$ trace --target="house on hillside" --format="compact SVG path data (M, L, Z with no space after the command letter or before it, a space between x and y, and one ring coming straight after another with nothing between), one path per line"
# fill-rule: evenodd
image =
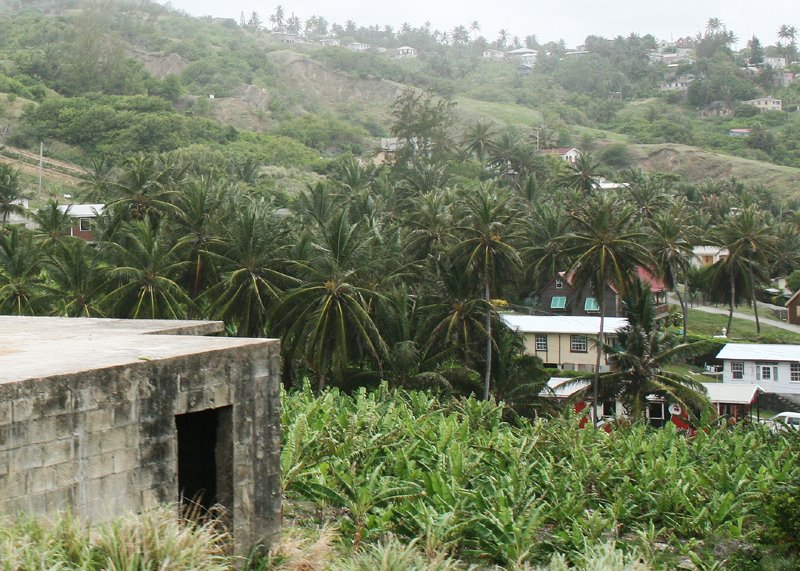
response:
M395 57L400 58L416 58L418 54L417 49L409 46L402 46L395 49Z
M546 283L539 293L540 305L540 311L549 315L591 316L600 316L600 304L590 285L580 289L574 284L573 275L565 272L561 272ZM656 317L666 315L668 308L666 301L666 288L661 280L657 279L652 273L641 267L637 269L637 276L652 289L654 305ZM622 315L621 301L615 288L610 284L606 284L604 291L604 308L606 317L618 317Z
M764 392L773 393L800 394L800 345L750 344L741 344L727 343L716 357L723 362L722 379L724 383L734 385L758 385Z
M539 154L546 155L556 156L566 161L571 164L575 164L582 153L577 148L567 147L559 147L557 148L539 149Z
M271 37L280 42L286 44L306 44L305 40L300 36L296 34L287 33L283 32L272 32Z
M773 57L765 56L762 60L761 65L765 68L771 68L777 70L781 70L785 68L787 63L785 57Z
M756 107L760 112L773 111L782 111L782 100L768 96L745 101L743 101L742 104Z
M598 350L596 340L600 325L600 317L548 316L538 316L502 314L502 319L507 326L522 336L526 354L537 356L548 367L587 372L594 372ZM623 318L606 318L604 324L605 343L613 345L618 331L627 325L627 320ZM608 363L606 355L601 355L601 370L608 370Z
M705 245L694 246L692 256L689 263L695 268L707 267L728 256L728 249L719 246Z
M37 224L31 219L29 200L26 198L20 198L11 202L11 204L22 207L25 211L25 213L19 213L13 212L6 214L4 220L0 220L8 226L22 226L29 229L33 229L37 227ZM0 219L3 218L1 215Z
M103 214L105 204L73 204L71 205L58 205L59 210L69 215L72 220L72 224L70 228L70 235L77 237L92 243L96 240L93 231L94 220Z
M788 71L783 71L778 73L775 79L775 83L777 86L785 88L793 84L797 80L798 74L794 72Z
M327 38L321 38L318 43L324 47L337 47L341 46L341 39L333 37L329 37Z
M689 86L694 80L694 76L690 75L681 75L673 79L664 82L659 86L659 90L663 92L675 92L684 93L688 92Z
M490 48L483 51L482 56L485 59L501 60L505 59L505 53L499 50Z
M365 43L357 42L351 42L347 44L347 48L352 51L361 53L371 50L371 45Z
M535 50L528 48L518 48L507 52L505 54L506 59L517 62L518 64L528 66L534 66L536 62L537 54Z
M800 289L786 302L786 306L788 313L788 320L790 324L800 325Z
M734 128L728 130L728 137L739 137L741 138L748 137L752 134L752 130L748 128Z

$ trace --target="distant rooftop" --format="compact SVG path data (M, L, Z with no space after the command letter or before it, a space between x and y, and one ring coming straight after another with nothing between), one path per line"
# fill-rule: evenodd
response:
M535 316L502 314L502 319L510 328L523 333L546 333L591 334L599 333L600 318L589 316ZM615 333L627 325L627 318L606 317L604 324L604 333Z

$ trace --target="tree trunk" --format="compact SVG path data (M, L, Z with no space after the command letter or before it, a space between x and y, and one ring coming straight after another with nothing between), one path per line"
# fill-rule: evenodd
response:
M596 429L599 421L597 412L598 408L598 391L600 376L600 368L602 351L604 340L604 315L605 305L604 301L605 295L600 295L600 328L597 340L597 351L595 367L595 371L592 390L593 394L592 399L593 425ZM603 294L606 292L600 292Z
M678 288L676 286L676 292L682 308L683 332L683 342L687 342L688 330L688 309L687 305L688 297L688 272L684 271L683 282L684 294L682 299Z
M734 274L731 268L730 275L730 291L729 312L726 333L729 337L732 326L734 307L736 291L735 288L735 281Z
M490 293L488 280L485 284L485 290L484 290L486 305L486 331L487 335L486 346L486 360L484 382L484 391L483 400L489 400L492 359L492 338L491 315Z
M757 335L760 335L760 324L758 312L757 301L755 295L755 287L753 271L752 262L751 260L748 265L751 292L751 302L753 306L753 309L756 326Z

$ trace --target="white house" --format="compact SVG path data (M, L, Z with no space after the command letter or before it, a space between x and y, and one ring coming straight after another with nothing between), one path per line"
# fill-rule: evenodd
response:
M417 57L417 49L409 46L402 46L395 49L395 56L399 58L413 58Z
M92 227L94 219L102 215L105 208L105 204L73 204L69 205L59 205L58 209L71 217L73 221L70 231L70 235L81 238L90 242L94 242L95 238Z
M351 42L347 44L347 48L352 51L359 52L365 52L371 50L371 45L365 43L357 42Z
M510 58L518 58L522 56L531 55L536 55L537 51L529 48L521 47L522 48L517 48L513 50L508 51L505 55Z
M717 415L738 420L753 416L755 406L755 415L760 416L758 405L759 395L764 392L759 386L727 385L722 383L700 382ZM565 400L573 398L576 393L591 386L590 380L577 380L567 377L551 377L547 383L547 388L540 392L540 396ZM675 416L680 416L680 406L676 407L662 397L652 395L647 397L648 404L646 414L649 421L656 426L661 426ZM622 402L611 402L599 403L599 417L621 417L627 415ZM575 407L576 412L590 408L591 400L585 400Z
M518 48L505 53L505 57L516 62L521 65L530 66L534 66L536 62L537 54L535 50L527 48Z
M765 67L769 67L775 69L784 69L786 66L786 58L782 57L764 57L761 64Z
M666 81L659 86L660 91L668 91L687 92L690 84L694 81L694 76L688 75L683 75L669 81Z
M558 148L540 149L538 153L545 155L554 155L574 165L582 153L577 148L559 147Z
M534 316L505 314L501 317L508 327L522 335L526 353L540 358L546 365L559 368L593 373L596 362L597 352L596 339L599 331L600 317L570 316ZM618 331L627 325L627 319L607 317L604 324L604 342L612 345ZM601 355L601 370L606 370L608 365L605 355Z
M691 265L695 268L700 268L709 266L728 256L728 250L725 248L717 246L705 245L695 246L694 245L692 257L690 260Z
M505 57L505 53L499 50L490 48L483 51L482 56L484 59L488 59L503 60Z
M741 102L746 105L750 105L756 107L760 112L773 111L782 111L782 100L768 96Z
M746 385L757 385L767 393L777 393L800 394L800 345L744 344L734 344L728 343L716 357L723 361L723 383Z
M341 46L341 42L339 38L331 37L327 38L323 38L318 41L324 47L334 47Z

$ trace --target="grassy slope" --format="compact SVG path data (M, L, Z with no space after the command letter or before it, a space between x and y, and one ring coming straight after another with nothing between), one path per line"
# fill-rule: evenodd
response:
M747 320L734 318L730 337L732 341L753 342L800 343L800 334L781 329L761 323L761 339L757 336L754 322ZM719 335L723 327L727 326L727 315L710 314L694 309L689 309L689 332L694 334L711 335ZM747 307L739 307L738 312L747 312ZM761 317L770 317L762 314Z
M638 165L647 170L676 173L688 179L697 181L705 179L719 180L734 177L741 182L750 185L758 184L773 189L780 197L787 198L800 196L800 169L773 164L704 150L691 146L672 144L653 144L651 145L630 145L631 154Z

